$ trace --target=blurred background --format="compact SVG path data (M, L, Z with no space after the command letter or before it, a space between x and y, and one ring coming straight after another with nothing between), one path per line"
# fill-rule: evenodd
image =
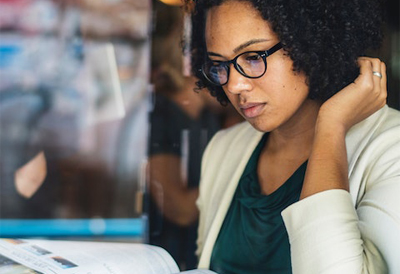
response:
M231 107L221 107L204 92L197 93L193 91L195 79L190 77L187 53L190 48L190 18L185 15L179 1L138 0L0 0L0 237L36 237L90 240L114 240L152 243L165 247L179 263L182 269L194 267L195 230L197 219L197 210L194 204L197 194L201 155L208 141L217 130L228 127L242 121ZM389 92L388 105L400 109L400 36L398 0L385 0L385 38L381 49L368 54L380 58L387 63Z
M73 230L73 226L64 226L64 231L51 231L59 229L56 223L49 222L48 230L36 232L29 226L25 226L22 220L49 220L64 219L87 220L95 218L95 225L88 222L81 222L81 230L74 233L80 236L104 235L115 229L120 236L143 236L143 230L134 231L131 226L133 218L141 218L143 213L137 199L144 192L145 182L144 171L147 151L148 115L151 107L150 56L153 14L151 1L65 0L0 0L0 7L0 142L0 174L1 178L0 199L1 235L6 236L10 233L17 236L53 233L58 236L69 235L68 229ZM120 220L121 224L109 230L107 220Z

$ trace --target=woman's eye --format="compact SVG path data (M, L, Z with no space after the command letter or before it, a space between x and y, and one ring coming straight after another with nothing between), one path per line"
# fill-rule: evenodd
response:
M245 56L245 60L248 62L251 62L258 61L262 60L261 56L258 54L252 53L253 54L248 54Z

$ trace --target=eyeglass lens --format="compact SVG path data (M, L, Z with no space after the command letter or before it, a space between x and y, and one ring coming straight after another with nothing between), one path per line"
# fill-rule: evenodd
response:
M233 61L222 62L210 61L204 64L203 71L208 80L217 85L222 85L226 84L228 80L229 70L230 63L233 63L236 69L244 76L252 78L261 76L265 72L266 64L262 56L257 52L246 52L236 57Z

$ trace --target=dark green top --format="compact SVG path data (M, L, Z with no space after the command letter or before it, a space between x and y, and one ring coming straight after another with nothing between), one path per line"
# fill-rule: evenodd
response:
M228 212L221 229L213 250L210 268L220 274L287 274L292 273L291 268L290 247L287 232L281 216L281 211L293 203L299 200L306 168L305 161L285 183L270 195L262 195L257 174L257 165L260 153L266 141L267 134L265 134L253 153L241 177Z

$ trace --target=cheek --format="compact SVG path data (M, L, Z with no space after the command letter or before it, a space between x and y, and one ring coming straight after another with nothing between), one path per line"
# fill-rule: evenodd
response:
M304 101L308 98L308 87L304 84L306 83L300 83L296 82L292 84L294 85L287 86L283 89L284 95L283 95L285 98L283 103L285 104L286 101L287 105L286 108L293 108L295 109L301 106Z
M300 99L304 99L308 97L309 89L308 85L306 83L306 76L302 73L293 72L293 71L290 67L290 70L285 74L280 74L285 76L281 79L282 81L281 88L285 94L293 99L297 98Z
M297 95L299 97L303 99L303 100L307 98L309 93L309 88L307 84L306 83L306 77L302 74L296 76L293 82L293 93Z
M292 91L296 90L301 92L308 91L308 87L306 83L306 75L302 72L297 72L293 70L293 61L288 56L283 53L279 52L279 55L274 56L273 64L271 64L270 71L275 77L277 83L280 83L280 87L283 89L288 89Z
M270 102L270 111L280 116L282 115L284 116L289 115L288 112L291 113L295 112L303 103L308 97L309 90L306 84L306 79L303 75L299 74L295 74L291 71L288 73L282 73L280 77L274 81L270 81L268 90Z

